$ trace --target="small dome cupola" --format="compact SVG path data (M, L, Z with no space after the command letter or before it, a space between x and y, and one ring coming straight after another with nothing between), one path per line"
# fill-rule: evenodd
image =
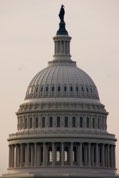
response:
M54 40L55 45L54 54L54 60L59 60L57 61L61 60L59 61L64 60L62 61L66 60L65 61L67 60L69 61L71 60L70 57L71 59L70 50L70 43L71 37L69 36L67 31L65 27L64 15L65 15L64 5L62 5L59 13L60 22L59 24L59 28L57 32L55 37L53 38Z

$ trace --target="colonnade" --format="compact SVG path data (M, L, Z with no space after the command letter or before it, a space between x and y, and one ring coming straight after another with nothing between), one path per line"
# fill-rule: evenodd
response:
M63 166L68 165L66 166L92 167L113 168L115 168L115 145L110 144L94 143L53 143L46 142L44 143L29 143L15 144L9 145L9 168L28 167L52 166Z
M60 55L58 54L63 55L68 55L66 54L70 55L70 38L66 39L63 38L61 41L61 39L59 40L54 38L55 40L55 55Z

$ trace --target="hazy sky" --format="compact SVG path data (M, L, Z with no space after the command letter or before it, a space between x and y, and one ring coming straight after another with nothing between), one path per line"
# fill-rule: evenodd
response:
M58 29L59 20L58 15L61 4L64 4L66 13L65 15L66 27L72 39L71 44L71 49L72 59L77 61L77 65L89 74L94 81L98 89L101 101L105 106L109 113L108 120L108 131L115 134L117 139L119 139L119 0L0 0L0 80L1 84L0 91L0 174L5 173L8 166L8 144L7 139L9 134L16 132L17 124L17 118L15 114L19 106L24 100L26 90L29 83L36 73L47 66L47 62L53 58L54 48L54 44L52 39ZM119 140L117 143L117 157L119 157ZM119 159L117 159L117 167L119 170Z

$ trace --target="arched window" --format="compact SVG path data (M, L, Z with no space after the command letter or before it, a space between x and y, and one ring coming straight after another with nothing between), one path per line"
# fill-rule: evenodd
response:
M56 125L57 123L57 127L60 127L60 117L57 117L57 122Z
M67 162L69 161L69 148L67 147L65 147L64 156L64 161Z
M93 118L92 121L92 127L95 128L95 118Z
M52 127L53 125L53 118L51 116L49 119L49 127Z
M52 149L53 148L49 147L48 152L48 162L51 163L52 161Z
M61 160L61 152L60 147L57 147L56 152L56 162L60 162Z
M76 127L76 118L74 116L72 119L72 127Z
M84 127L83 126L83 119L84 118L80 117L80 128Z
M87 117L86 120L86 127L89 128L89 123L90 125L89 121L89 117Z
M41 127L44 128L45 126L45 117L42 117Z
M28 127L32 128L32 118L30 116L30 126Z
M35 127L38 128L38 117L36 117L35 120Z
M64 124L65 127L68 127L68 117L65 117Z
M24 118L24 127L26 130L27 126L27 118Z
M100 118L98 118L98 128L100 128Z
M20 121L21 129L23 129L23 118L21 116Z

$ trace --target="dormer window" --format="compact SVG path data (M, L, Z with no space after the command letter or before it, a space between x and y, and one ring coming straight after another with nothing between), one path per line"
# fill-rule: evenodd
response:
M78 86L76 86L76 90L78 93L79 88L78 90Z
M58 91L60 91L60 86L58 86Z
M43 90L43 86L42 86L40 91L42 92Z
M67 87L65 85L64 89L65 93L67 91Z
M52 92L54 92L54 85L52 88Z
M71 85L70 89L71 93L73 91L73 87Z
M38 87L36 87L35 92L38 92Z
M46 87L46 92L48 92L48 87Z
M84 92L84 87L81 87L82 92Z

